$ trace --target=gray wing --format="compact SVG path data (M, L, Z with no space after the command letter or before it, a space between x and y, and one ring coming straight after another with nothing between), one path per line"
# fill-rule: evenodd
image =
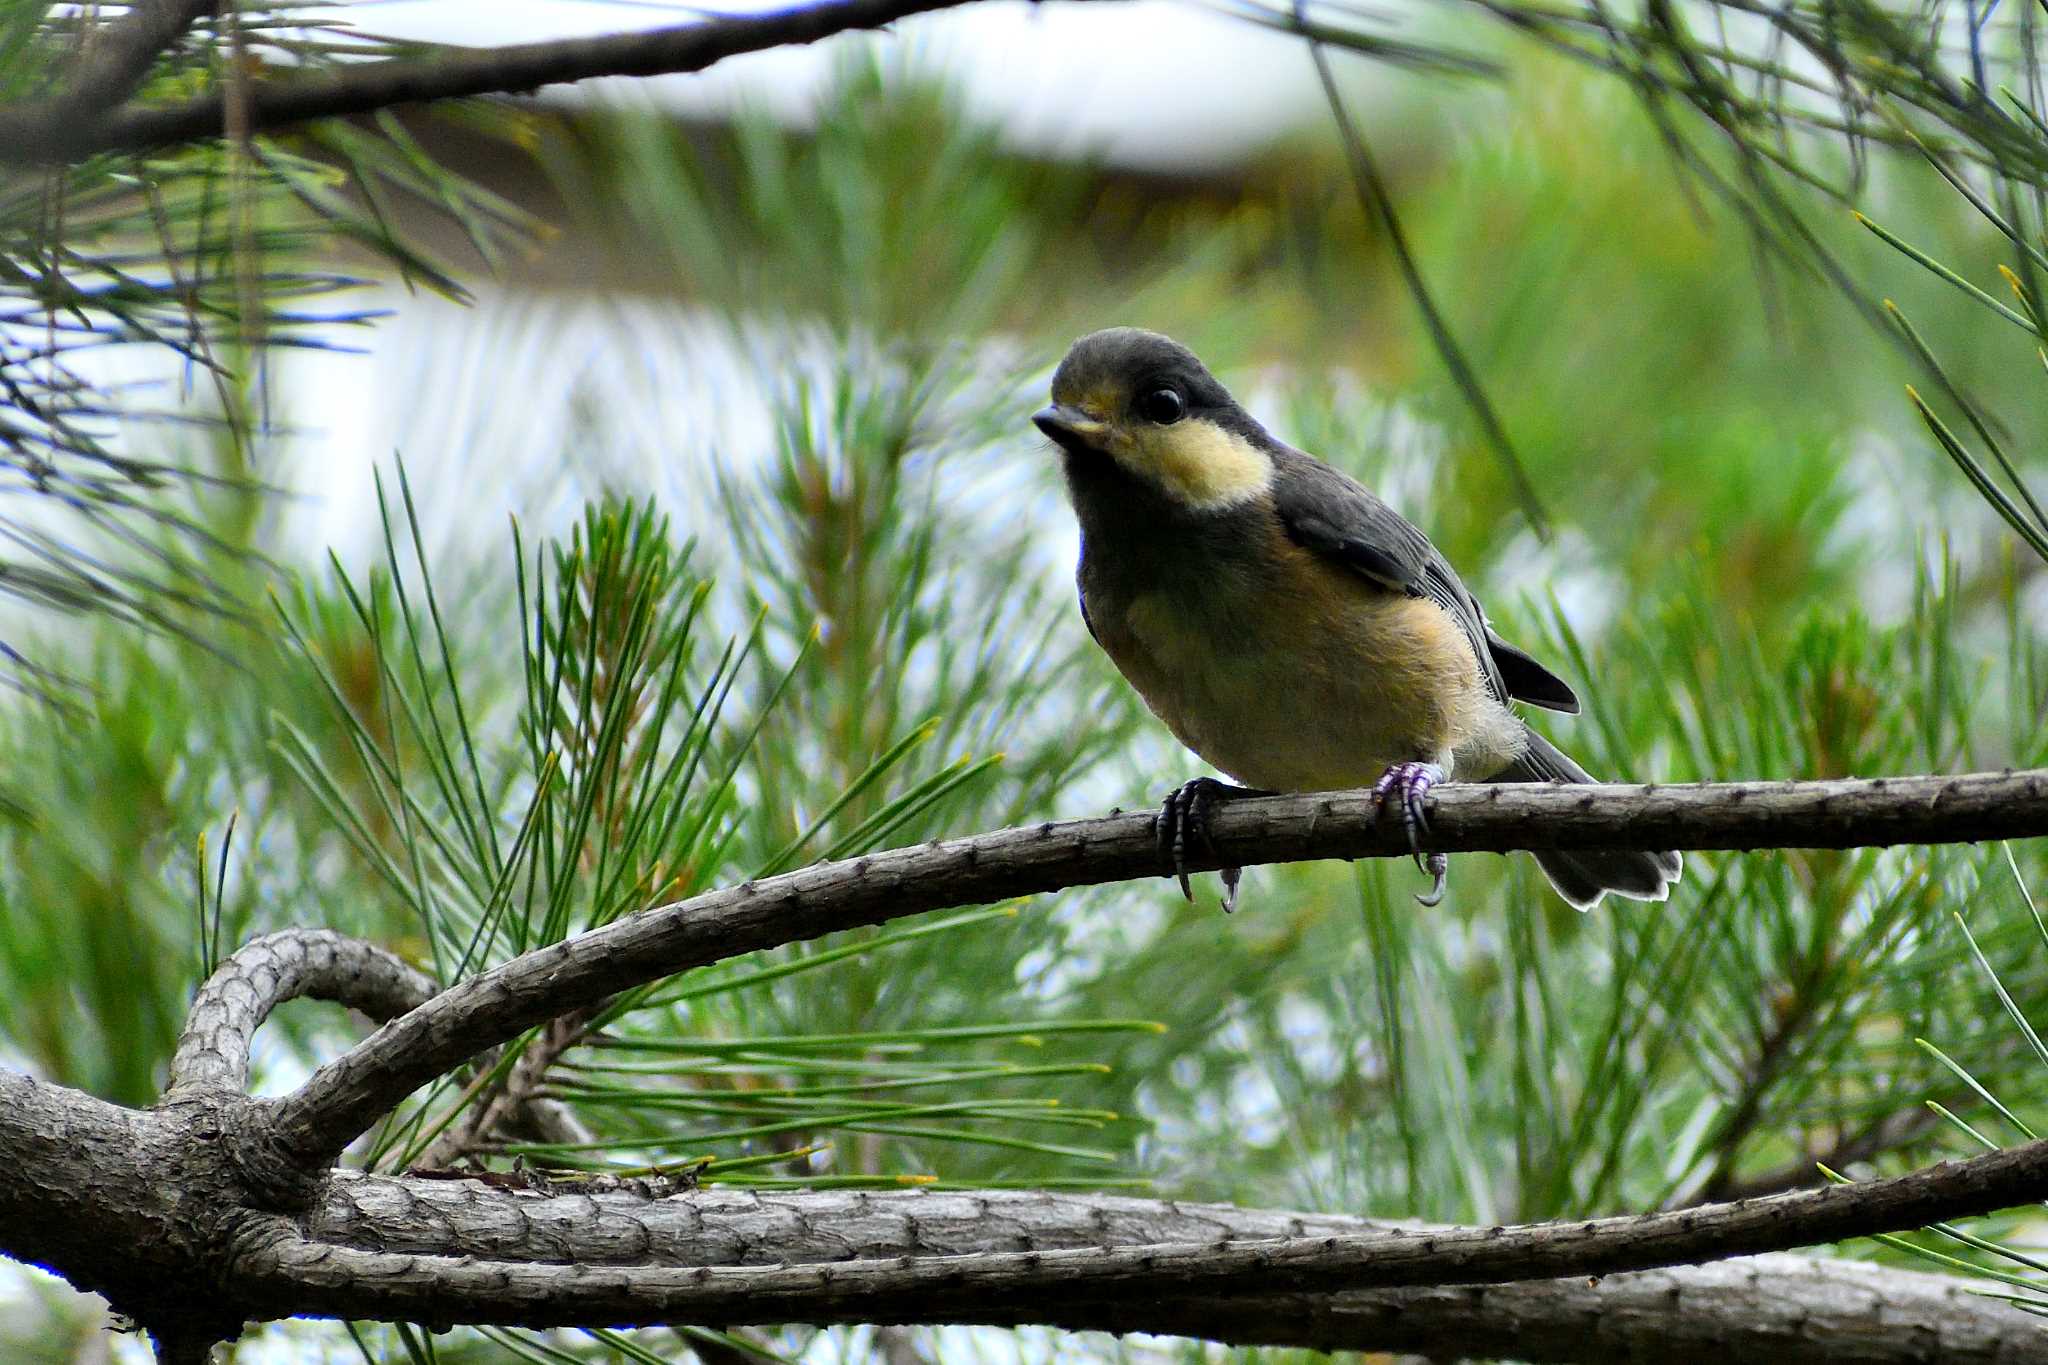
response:
M1461 627L1471 644L1489 689L1502 702L1517 698L1548 709L1577 713L1580 703L1568 685L1527 654L1501 640L1491 630L1480 607L1445 560L1421 532L1355 480L1302 452L1286 449L1275 454L1274 499L1286 531L1298 544L1331 558L1385 588L1436 601Z

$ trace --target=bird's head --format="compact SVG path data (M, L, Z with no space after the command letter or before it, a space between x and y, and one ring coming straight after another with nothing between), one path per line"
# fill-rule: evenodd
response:
M1270 486L1274 468L1265 448L1271 440L1189 349L1163 335L1134 328L1114 328L1093 333L1075 342L1056 372L1051 387L1052 404L1033 415L1033 422L1066 452L1070 468L1098 460L1156 489L1172 502L1194 511L1222 509L1256 497Z

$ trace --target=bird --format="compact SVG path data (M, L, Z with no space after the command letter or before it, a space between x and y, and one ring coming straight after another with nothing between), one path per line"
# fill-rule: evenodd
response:
M1449 859L1420 851L1427 792L1444 781L1592 783L1595 779L1519 717L1515 702L1576 714L1580 701L1567 682L1495 633L1473 595L1427 536L1352 477L1275 437L1239 404L1190 349L1157 332L1119 326L1080 337L1053 373L1049 403L1031 419L1058 449L1081 544L1076 576L1083 623L1152 711L1187 748L1242 786L1200 776L1168 795L1156 821L1161 857L1191 900L1185 860L1191 846L1217 856L1208 825L1218 804L1249 796L1370 786L1380 810L1397 807L1419 865L1434 881L1422 904L1441 902ZM1606 894L1661 902L1683 871L1678 853L1576 848L1533 853L1548 881L1574 908L1591 909ZM1239 871L1224 868L1225 910L1235 907Z

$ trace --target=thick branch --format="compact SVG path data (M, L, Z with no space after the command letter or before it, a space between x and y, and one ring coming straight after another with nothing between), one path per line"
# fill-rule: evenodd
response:
M648 31L482 49L442 49L425 56L365 62L318 74L256 82L249 93L249 129L260 133L320 118L372 112L405 104L479 95L529 92L543 86L607 76L642 76L700 71L730 56L784 46L811 43L846 31L877 28L910 15L960 4L966 0L828 0L758 15L720 18ZM69 161L106 151L139 151L224 135L227 113L224 92L217 92L169 106L126 106L97 119L67 122L45 106L0 110L0 159L24 163Z
M1247 1264L1205 1293L1191 1292L1187 1272L1228 1253L1373 1238L1409 1246L1464 1230L1102 1196L1012 1192L703 1192L659 1202L618 1194L535 1199L471 1182L434 1182L340 1175L306 1225L314 1244L285 1229L242 1263L285 1301L347 1316L430 1316L542 1326L601 1318L624 1322L1045 1322L1078 1329L1182 1333L1242 1344L1493 1354L1548 1360L1636 1360L1676 1344L1711 1345L1729 1361L2008 1361L2048 1359L2048 1339L2025 1313L1975 1296L1951 1278L1782 1256L1740 1259L1722 1265L1497 1286L1293 1293ZM1072 1256L1121 1250L1138 1259L1164 1251L1170 1259L1113 1285L1068 1277ZM769 1278L788 1279L792 1267L812 1288L796 1300L752 1297ZM984 1277L988 1264L1028 1270L1030 1281ZM875 1272L863 1294L838 1292L863 1271Z
M1470 1236L1456 1229L1388 1228L1350 1219L1080 1195L812 1192L758 1195L716 1190L656 1202L621 1194L538 1198L468 1182L422 1181L339 1173L303 1222L238 1211L232 1168L213 1161L220 1124L237 1122L235 1109L128 1114L89 1097L0 1072L0 1146L12 1173L0 1186L0 1226L10 1253L44 1262L139 1314L163 1341L189 1344L192 1359L246 1318L322 1312L481 1322L702 1321L703 1297L689 1292L713 1273L648 1263L691 1259L732 1267L725 1276L785 1276L804 1263L827 1293L808 1299L724 1300L722 1320L1042 1322L1085 1330L1177 1332L1236 1342L1511 1355L1529 1360L1639 1360L1661 1351L1711 1348L1730 1365L1790 1359L1819 1362L2019 1362L2048 1356L2035 1320L1942 1277L1784 1257L1664 1271L1497 1286L1292 1293L1264 1272L1193 1289L1173 1248L1195 1255L1286 1247L1274 1237L1423 1239ZM1107 1293L1084 1293L1055 1275L1033 1290L976 1291L974 1266L1044 1264L1019 1249L1080 1253L1164 1241L1167 1260ZM858 1302L837 1289L860 1266L888 1274L917 1264L941 1272L940 1292L880 1284ZM683 1287L683 1305L665 1309L657 1279Z
M562 943L538 949L443 993L323 1067L298 1092L270 1106L270 1139L297 1165L323 1167L412 1091L467 1059L553 1017L587 1007L634 985L732 956L929 910L1159 874L1151 813L1011 829L813 867L647 911ZM1954 842L2048 834L2048 769L2015 773L1801 782L1655 786L1451 785L1430 796L1428 847L1451 851L1541 848L1742 849ZM1212 821L1220 858L1234 864L1404 855L1408 847L1398 821L1379 822L1377 805L1365 791L1283 796L1230 803ZM1191 867L1213 867L1218 860L1191 856Z

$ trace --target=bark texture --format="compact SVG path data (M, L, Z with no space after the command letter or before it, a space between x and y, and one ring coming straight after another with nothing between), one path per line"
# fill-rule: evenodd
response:
M1711 1350L1731 1362L2048 1361L2048 1337L2037 1318L1975 1294L1954 1278L1779 1254L1603 1277L1573 1277L1497 1285L1285 1293L1260 1280L1238 1279L1249 1291L1191 1294L1166 1280L1103 1296L1077 1285L1022 1300L991 1292L970 1270L976 1256L1198 1244L1214 1250L1286 1239L1396 1234L1415 1239L1459 1231L1348 1218L1101 1196L1008 1192L854 1192L759 1194L714 1190L653 1202L622 1195L514 1198L475 1182L418 1182L347 1175L332 1183L307 1231L328 1246L291 1245L273 1266L300 1294L314 1280L340 1312L411 1296L417 1286L444 1284L451 1254L484 1284L501 1313L522 1302L530 1325L551 1325L551 1292L606 1295L619 1322L674 1320L670 1313L637 1316L622 1296L629 1282L679 1284L712 1278L689 1267L805 1266L844 1269L856 1259L904 1268L915 1262L966 1269L971 1291L930 1294L928 1277L899 1294L839 1310L808 1308L805 1322L1044 1323L1087 1331L1176 1333L1244 1344L1490 1355L1557 1361L1639 1360ZM732 1325L786 1321L775 1302L741 1298L724 1313L691 1319ZM561 1273L511 1273L515 1263L573 1266L574 1290ZM630 1267L659 1264L682 1273L634 1276Z

